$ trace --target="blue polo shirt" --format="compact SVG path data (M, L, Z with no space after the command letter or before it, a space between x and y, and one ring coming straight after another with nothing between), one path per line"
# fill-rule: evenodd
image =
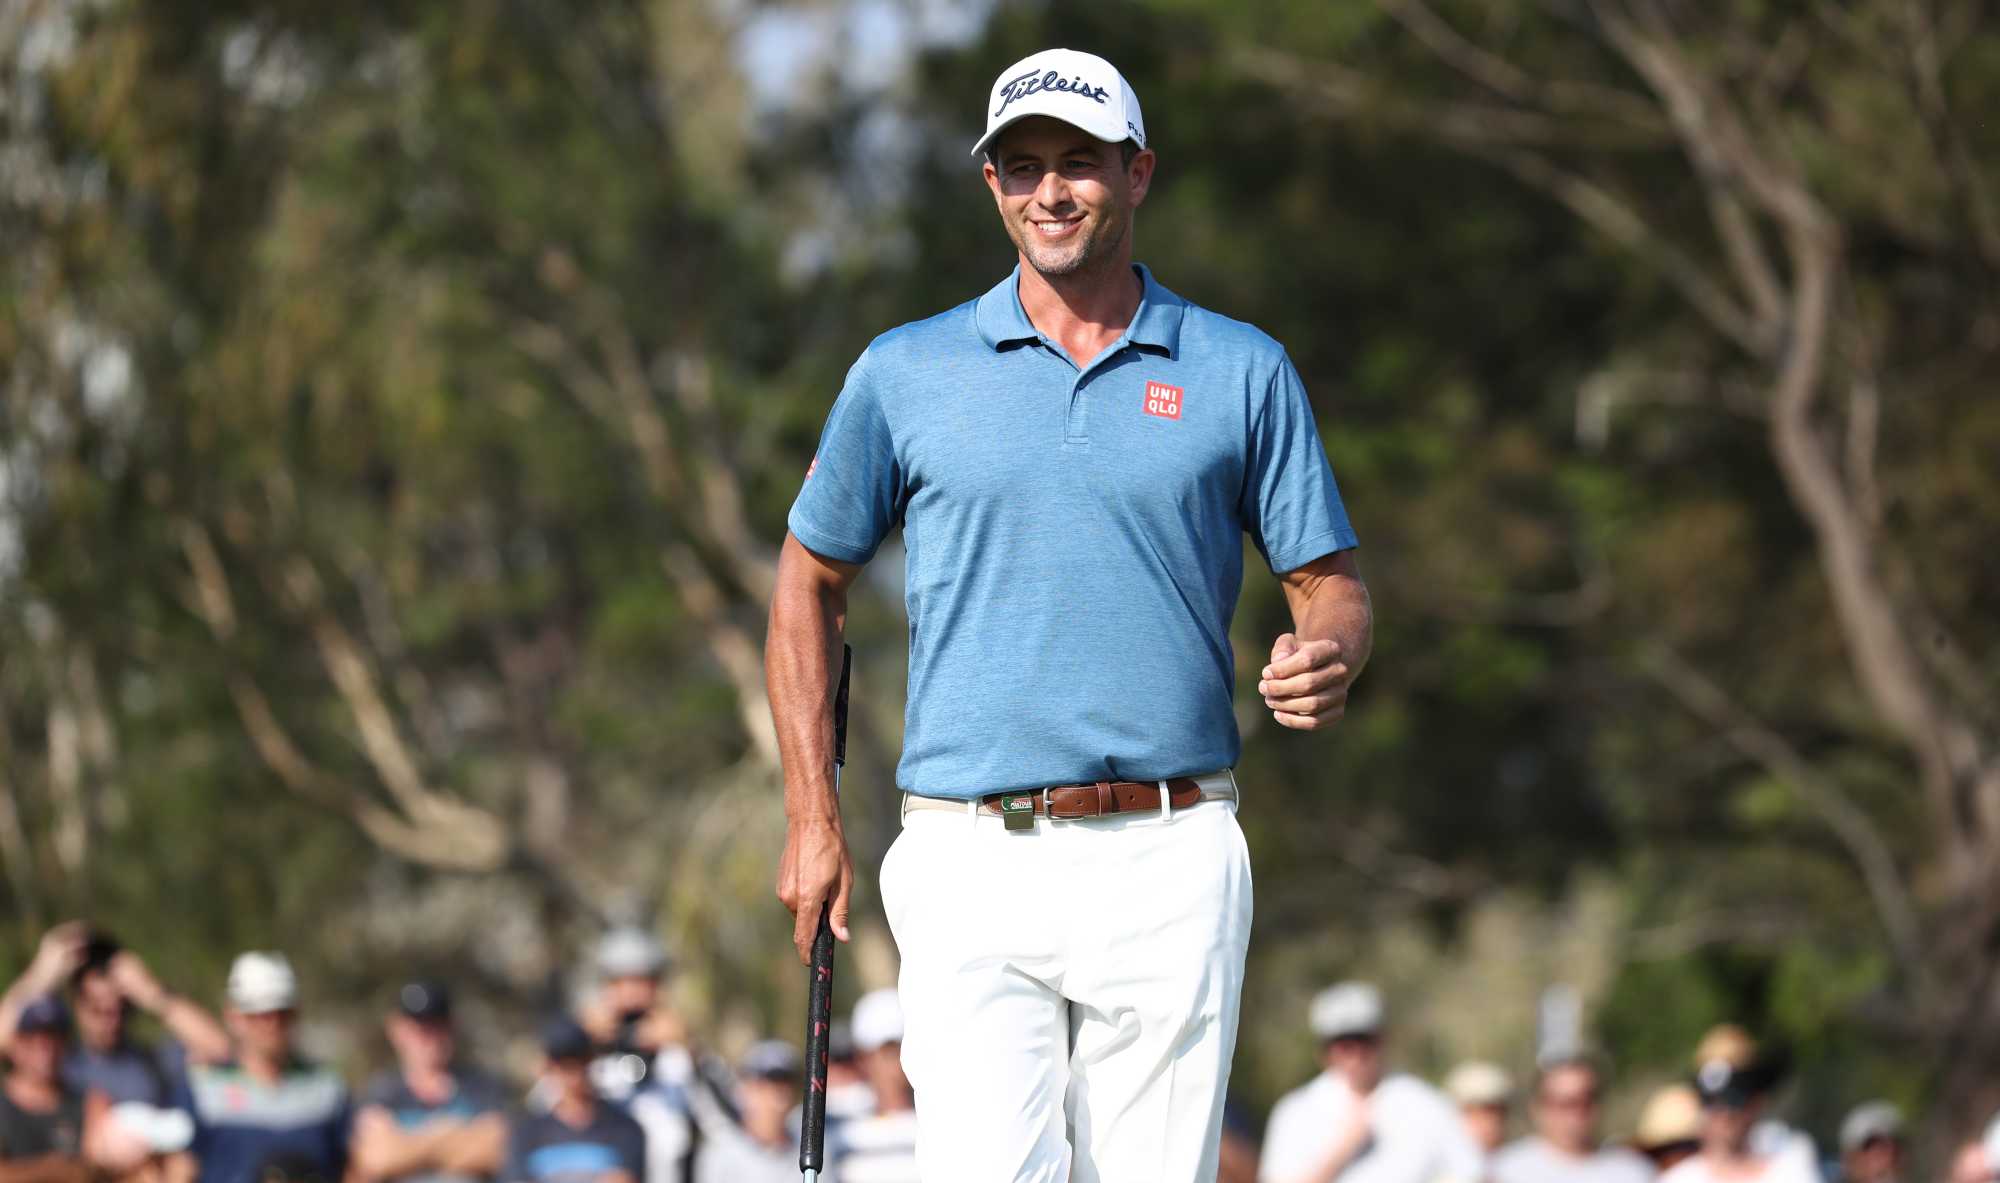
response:
M1259 330L1193 305L1158 284L1142 265L1143 300L1126 334L1080 370L1058 343L1038 333L1018 300L1018 271L975 301L877 337L850 370L787 523L810 551L845 563L865 563L897 524L904 532L910 663L905 740L896 780L903 790L946 798L1105 779L1153 780L1233 766L1241 745L1232 710L1234 662L1228 631L1242 581L1244 533L1277 573L1356 544L1301 381L1281 346Z

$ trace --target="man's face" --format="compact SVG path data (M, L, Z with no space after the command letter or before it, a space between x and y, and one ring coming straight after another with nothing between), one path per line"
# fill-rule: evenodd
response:
M901 1043L892 1041L860 1054L859 1059L861 1069L871 1087L878 1095L901 1094L909 1088L901 1063Z
M1325 1046L1323 1061L1326 1068L1345 1079L1357 1092L1368 1093L1379 1083L1382 1075L1382 1046L1379 1034L1354 1034L1330 1040Z
M1498 1149L1505 1140L1508 1110L1505 1104L1479 1104L1461 1107L1461 1116L1469 1135L1482 1151L1490 1153Z
M26 1077L46 1083L56 1078L66 1045L65 1037L57 1031L17 1032L9 1046L8 1057L15 1071Z
M1541 1077L1534 1103L1534 1119L1538 1133L1549 1143L1572 1152L1581 1152L1594 1144L1599 1111L1599 1083L1595 1072L1587 1067L1575 1065L1554 1068Z
M441 1019L421 1019L398 1013L391 1015L386 1024L387 1035L400 1064L407 1070L422 1071L440 1071L450 1064L455 1048L454 1032L449 1021Z
M1126 165L1119 145L1104 142L1073 126L1046 116L1032 116L1008 128L995 143L997 166L990 159L983 171L1007 231L1030 266L1046 277L1070 276L1108 259L1118 259L1118 250L1129 236L1133 213L1146 197L1154 165L1154 153L1142 150Z
M1702 1141L1705 1146L1723 1146L1739 1148L1747 1143L1750 1132L1761 1113L1761 1098L1745 1098L1729 1097L1705 1101L1702 1113Z
M606 978L602 985L602 997L607 1008L621 1019L644 1014L652 1010L658 1001L660 990L660 979L655 976L634 974Z
M799 1102L799 1085L795 1079L788 1077L750 1076L743 1080L739 1091L744 1110L745 1126L780 1126Z
M589 1060L584 1057L563 1056L548 1058L545 1067L545 1077L554 1083L562 1099L574 1101L594 1097L589 1078Z
M77 1036L84 1047L101 1050L109 1049L119 1042L123 1034L127 1013L123 996L107 974L100 972L88 972L78 980L74 1008Z
M285 1060L291 1056L296 1018L296 1011L286 1009L255 1013L230 1012L230 1025L233 1034L245 1054L271 1060Z
M1897 1138L1878 1136L1870 1139L1844 1156L1845 1177L1857 1183L1893 1183L1903 1165L1902 1144Z

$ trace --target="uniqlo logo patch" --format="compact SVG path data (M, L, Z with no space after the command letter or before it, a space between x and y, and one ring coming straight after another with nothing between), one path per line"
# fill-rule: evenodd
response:
M1146 414L1173 420L1181 418L1183 388L1148 380L1145 391L1144 410Z

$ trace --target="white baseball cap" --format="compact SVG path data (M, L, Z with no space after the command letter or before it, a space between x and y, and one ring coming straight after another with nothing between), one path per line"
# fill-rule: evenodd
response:
M597 946L595 960L598 973L605 977L655 977L664 973L670 961L665 948L650 932L634 927L617 927L605 933Z
M1838 1143L1843 1154L1859 1149L1875 1139L1899 1140L1903 1135L1904 1125L1900 1109L1889 1101L1875 1100L1858 1105L1846 1115L1839 1129Z
M1379 989L1365 982L1343 982L1327 988L1314 998L1309 1013L1309 1024L1313 1035L1324 1041L1343 1037L1374 1034L1380 1032L1384 1019L1384 1007Z
M235 960L228 976L226 990L230 1006L241 1014L260 1014L294 1009L298 996L296 975L288 960L282 953L250 951L239 955Z
M1146 145L1146 135L1138 98L1120 72L1100 56L1067 49L1047 49L1026 57L998 75L988 101L985 132L973 146L972 156L982 155L996 136L1017 121L1033 115L1045 115L1067 122L1106 142L1115 143L1130 139L1143 149Z
M857 1003L854 1010L850 1030L856 1049L863 1052L873 1051L891 1042L901 1042L904 1031L903 1016L897 991L893 988L881 988L865 994Z

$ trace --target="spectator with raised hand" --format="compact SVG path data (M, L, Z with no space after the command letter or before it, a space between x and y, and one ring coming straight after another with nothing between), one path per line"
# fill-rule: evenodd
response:
M1842 1183L1904 1183L1907 1150L1902 1112L1891 1102L1876 1100L1858 1105L1845 1116L1839 1130Z
M1385 1073L1383 1004L1379 990L1367 983L1347 982L1330 987L1314 999L1309 1016L1310 1029L1320 1042L1323 1072L1279 1101L1271 1116L1260 1167L1260 1183L1436 1183L1440 1179L1462 1181L1479 1179L1484 1163L1450 1102L1441 1092L1413 1076Z
M78 968L84 964L91 938L89 927L78 920L55 925L43 935L29 964L19 977L0 996L0 1051L10 1047L22 1011L43 999L57 996Z
M83 960L72 975L78 1038L65 1065L66 1078L79 1090L101 1092L114 1104L165 1107L168 1102L172 1082L186 1061L213 1063L229 1058L229 1037L220 1022L196 1001L167 990L137 953L120 945L113 937L95 933L86 945ZM130 1019L134 1010L154 1015L171 1039L160 1048L148 1047L132 1036Z
M22 1005L30 998L52 996L65 985L73 992L75 1029L61 1068L66 1086L95 1110L108 1112L111 1126L122 1126L128 1138L156 1145L181 1125L168 1108L174 1083L187 1059L206 1062L227 1058L229 1041L219 1022L198 1004L165 988L137 954L80 922L66 922L45 934L28 969L0 998L0 1047L10 1043ZM132 1034L130 1018L134 1009L156 1016L171 1038L157 1049L141 1042Z
M193 1150L199 1162L199 1183L258 1183L268 1164L283 1162L292 1173L315 1172L333 1182L345 1175L352 1121L349 1093L339 1075L302 1057L296 1046L298 987L295 973L283 954L247 951L234 961L228 977L225 1022L232 1039L232 1059L217 1064L190 1063L177 1100L195 1118Z
M507 1149L506 1092L496 1081L459 1061L450 994L436 982L412 982L402 987L383 1025L398 1066L374 1079L365 1091L356 1114L351 1152L354 1173L365 1179L397 1183L477 1183L497 1177L504 1163Z
M579 1019L600 1053L591 1066L593 1081L601 1098L622 1105L661 1069L660 1054L684 1048L685 1026L666 998L665 982L671 964L664 947L651 933L635 927L617 927L603 934L593 958L596 982L593 995L580 1010Z
M1587 1057L1574 1056L1548 1062L1538 1072L1530 1102L1530 1115L1535 1132L1502 1148L1494 1158L1492 1172L1495 1183L1646 1183L1656 1175L1653 1166L1636 1151L1602 1145L1599 1139L1602 1081L1597 1064Z
M600 1096L592 1081L590 1066L595 1047L590 1035L579 1023L565 1015L552 1020L542 1029L543 1072L537 1089L549 1099L545 1110L519 1117L513 1124L504 1176L508 1183L641 1183L647 1167L646 1135L635 1120Z
M766 1040L750 1046L741 1063L738 1093L741 1125L720 1131L705 1141L696 1159L695 1183L794 1183L799 1177L799 1129L794 1116L801 1098L802 1064L798 1050L781 1040ZM826 1183L839 1177L836 1163L819 1178Z

